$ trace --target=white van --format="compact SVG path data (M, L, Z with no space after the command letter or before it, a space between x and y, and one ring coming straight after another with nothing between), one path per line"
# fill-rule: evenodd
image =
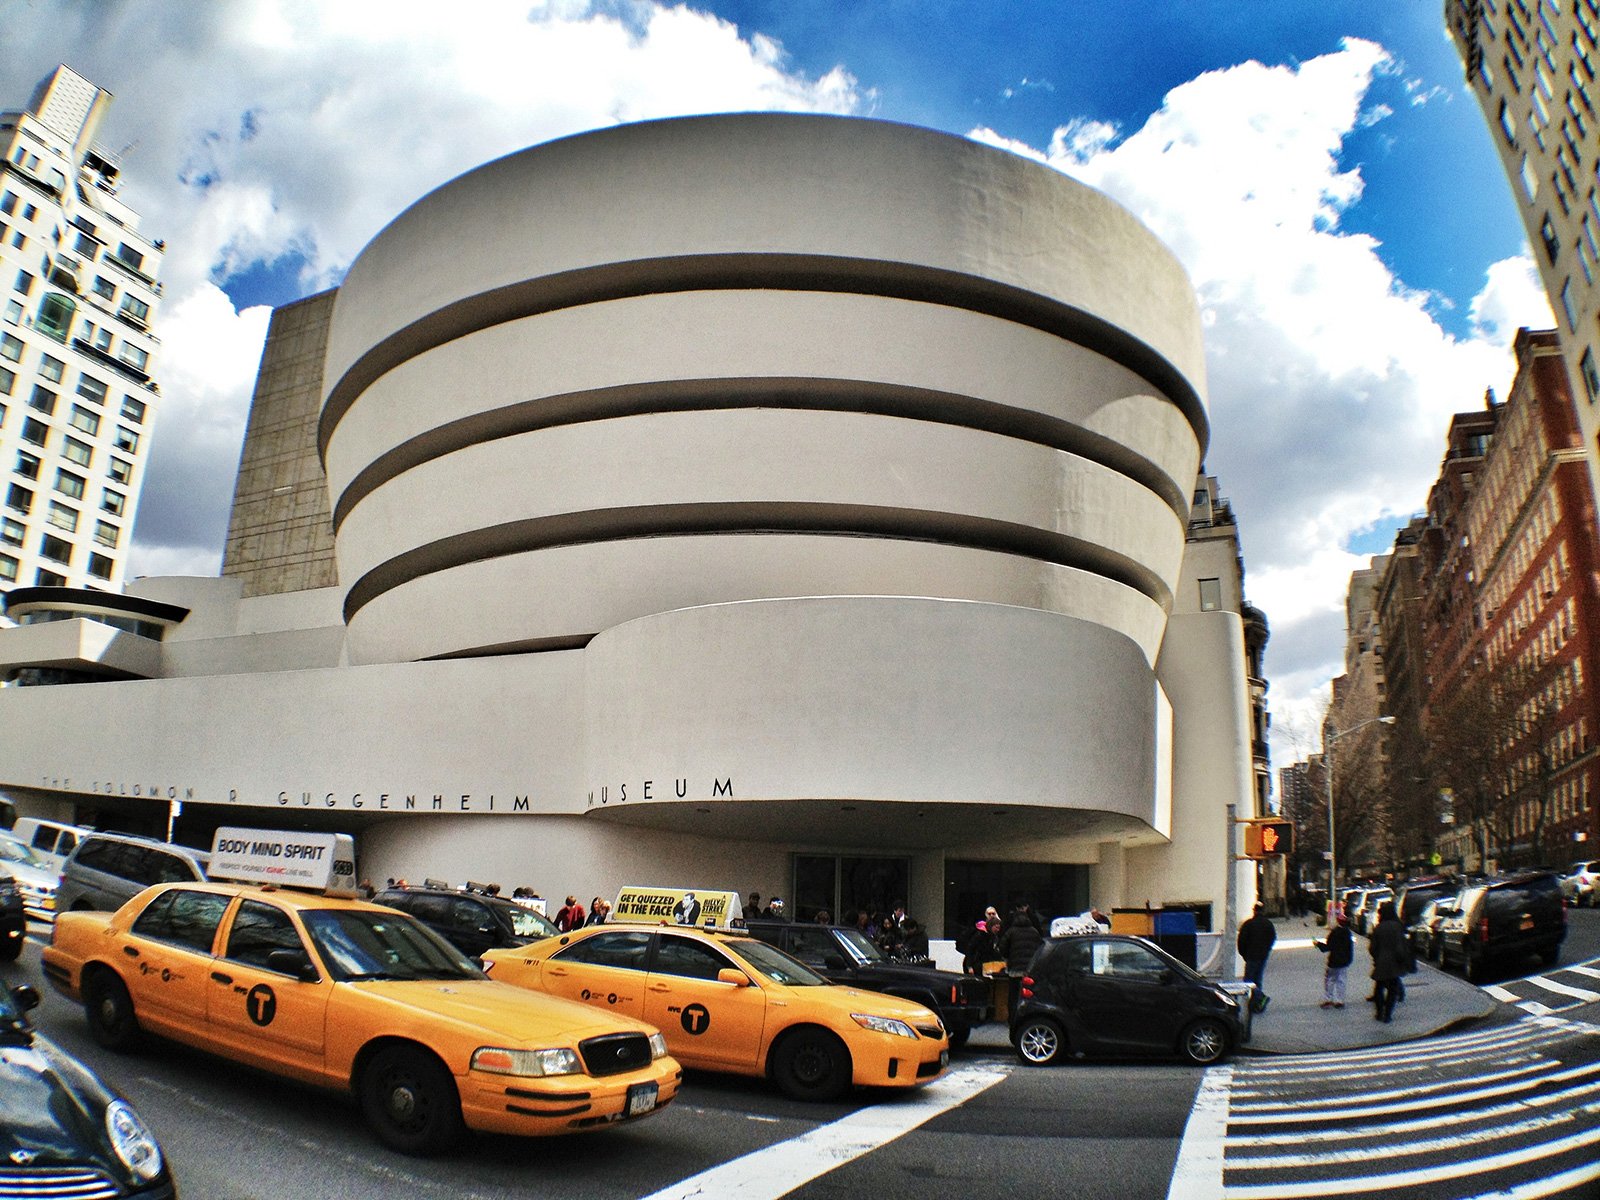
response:
M50 869L58 874L82 837L92 832L91 828L41 818L23 817L17 819L11 831L12 836L32 848L48 865Z

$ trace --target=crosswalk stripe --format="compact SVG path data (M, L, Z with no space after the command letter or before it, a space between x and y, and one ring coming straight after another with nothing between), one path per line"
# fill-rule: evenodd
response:
M1496 985L1485 985L1481 989L1494 998L1507 1003L1514 1003L1521 998L1518 994L1506 988Z
M1560 983L1545 976L1529 976L1526 981L1531 984L1559 994L1569 996L1585 1002L1600 1000L1600 993Z
M1428 1084L1364 1091L1341 1097L1341 1102L1362 1107L1390 1099L1413 1098L1428 1094L1468 1087L1476 1087L1508 1079L1548 1072L1551 1064L1548 1058L1540 1057L1524 1061L1521 1065L1498 1071L1493 1071L1436 1081ZM1232 1107L1234 1112L1249 1112L1266 1111L1283 1107L1286 1102L1282 1100L1235 1102ZM1235 1097L1246 1095L1271 1095L1271 1092L1239 1089L1234 1092Z
M1489 1193L1484 1193L1462 1200L1538 1200L1574 1189L1582 1184L1600 1180L1600 1161L1592 1164L1575 1168L1557 1175L1529 1181Z
M1260 1076L1331 1073L1346 1077L1354 1065L1366 1076L1390 1066L1412 1062L1434 1062L1442 1052L1480 1057L1487 1053L1525 1047L1531 1048L1571 1036L1565 1020L1555 1026L1531 1020L1497 1027L1491 1031L1430 1040L1409 1045L1384 1047L1371 1051L1342 1054L1333 1062L1325 1054L1282 1057L1269 1063L1256 1060L1239 1065L1237 1072L1253 1080Z
M1178 1155L1169 1183L1168 1200L1191 1200L1195 1197L1217 1197L1223 1194L1223 1175L1232 1067L1209 1068L1203 1076L1181 1138Z
M1600 969L1584 965L1576 965L1565 968L1565 970L1598 979L1600 979Z
M1236 1108L1230 1116L1230 1124L1321 1124L1335 1117L1344 1119L1369 1116L1391 1116L1407 1112L1460 1104L1476 1100L1511 1095L1524 1091L1539 1080L1525 1078L1512 1083L1507 1083L1466 1092L1452 1092L1444 1096L1418 1097L1416 1103L1371 1103L1369 1098L1365 1105L1348 1107L1339 1102L1322 1101L1316 1108L1309 1108L1302 1104L1275 1108L1254 1113L1239 1113ZM1454 1087L1454 1081L1446 1081L1432 1089Z

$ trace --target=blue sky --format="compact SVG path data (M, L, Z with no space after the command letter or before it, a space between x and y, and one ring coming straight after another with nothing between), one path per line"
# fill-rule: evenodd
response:
M1342 651L1343 594L1349 575L1422 505L1437 470L1449 416L1510 381L1509 343L1519 324L1550 324L1509 188L1443 25L1443 0L1057 0L929 0L847 4L738 0L672 7L649 0L473 0L442 13L435 0L0 0L0 100L18 104L57 62L65 62L117 95L102 141L125 148L124 194L169 246L160 323L163 397L135 530L133 569L138 574L205 574L217 571L241 437L269 307L333 285L371 236L420 195L484 161L541 141L623 121L701 112L764 109L834 112L928 125L1023 154L1108 192L1164 239L1188 269L1204 318L1213 434L1206 461L1240 518L1249 594L1273 627L1267 655L1279 763L1303 753Z

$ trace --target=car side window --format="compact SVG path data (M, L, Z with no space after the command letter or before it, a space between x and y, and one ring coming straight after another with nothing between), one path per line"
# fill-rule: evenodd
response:
M405 902L401 907L419 920L446 927L450 922L450 900L444 896L413 895L406 898Z
M456 899L451 902L449 917L449 924L455 928L470 932L476 932L486 927L492 931L496 928L493 916L484 906L468 899Z
M98 870L109 870L114 869L111 864L117 844L101 840L92 839L85 842L74 860L79 867Z
M1157 982L1161 979L1167 968L1162 961L1144 947L1124 942L1101 942L1094 945L1094 974L1128 980Z
M573 963L583 963L643 971L646 965L652 933L643 931L617 931L604 933L577 941L554 954L551 958Z
M176 889L156 897L140 914L131 927L132 933L155 940L174 944L210 954L217 928L228 906L229 898L222 895Z
M158 850L147 851L149 859L146 870L147 883L188 882L195 880L195 873L186 860L176 855Z
M1053 972L1066 972L1084 974L1091 972L1091 942L1086 940L1075 940L1062 943L1050 952L1047 961L1047 969Z
M708 980L715 980L719 971L725 969L736 969L735 964L714 948L693 939L664 935L658 945L654 969L658 973Z
M296 950L304 952L304 945L287 913L273 906L258 901L244 900L241 905L230 929L224 953L225 958L257 967L268 968L267 956L274 950Z

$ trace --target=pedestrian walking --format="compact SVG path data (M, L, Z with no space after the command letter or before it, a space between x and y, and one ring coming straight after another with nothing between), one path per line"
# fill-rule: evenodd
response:
M1263 1012L1270 1000L1264 989L1264 971L1276 938L1275 928L1265 913L1263 904L1255 903L1252 917L1241 924L1237 937L1237 950L1245 964L1244 980L1253 985L1252 1007L1255 1012Z
M1405 929L1398 917L1392 901L1386 901L1379 907L1378 920L1369 941L1369 950L1373 959L1372 978L1374 982L1375 1019L1386 1023L1391 1021L1397 999L1400 977L1414 966Z
M1353 960L1354 940L1347 919L1341 916L1325 941L1315 942L1317 948L1327 954L1324 983L1325 998L1320 1007L1341 1009L1345 1006L1346 994L1346 977Z

